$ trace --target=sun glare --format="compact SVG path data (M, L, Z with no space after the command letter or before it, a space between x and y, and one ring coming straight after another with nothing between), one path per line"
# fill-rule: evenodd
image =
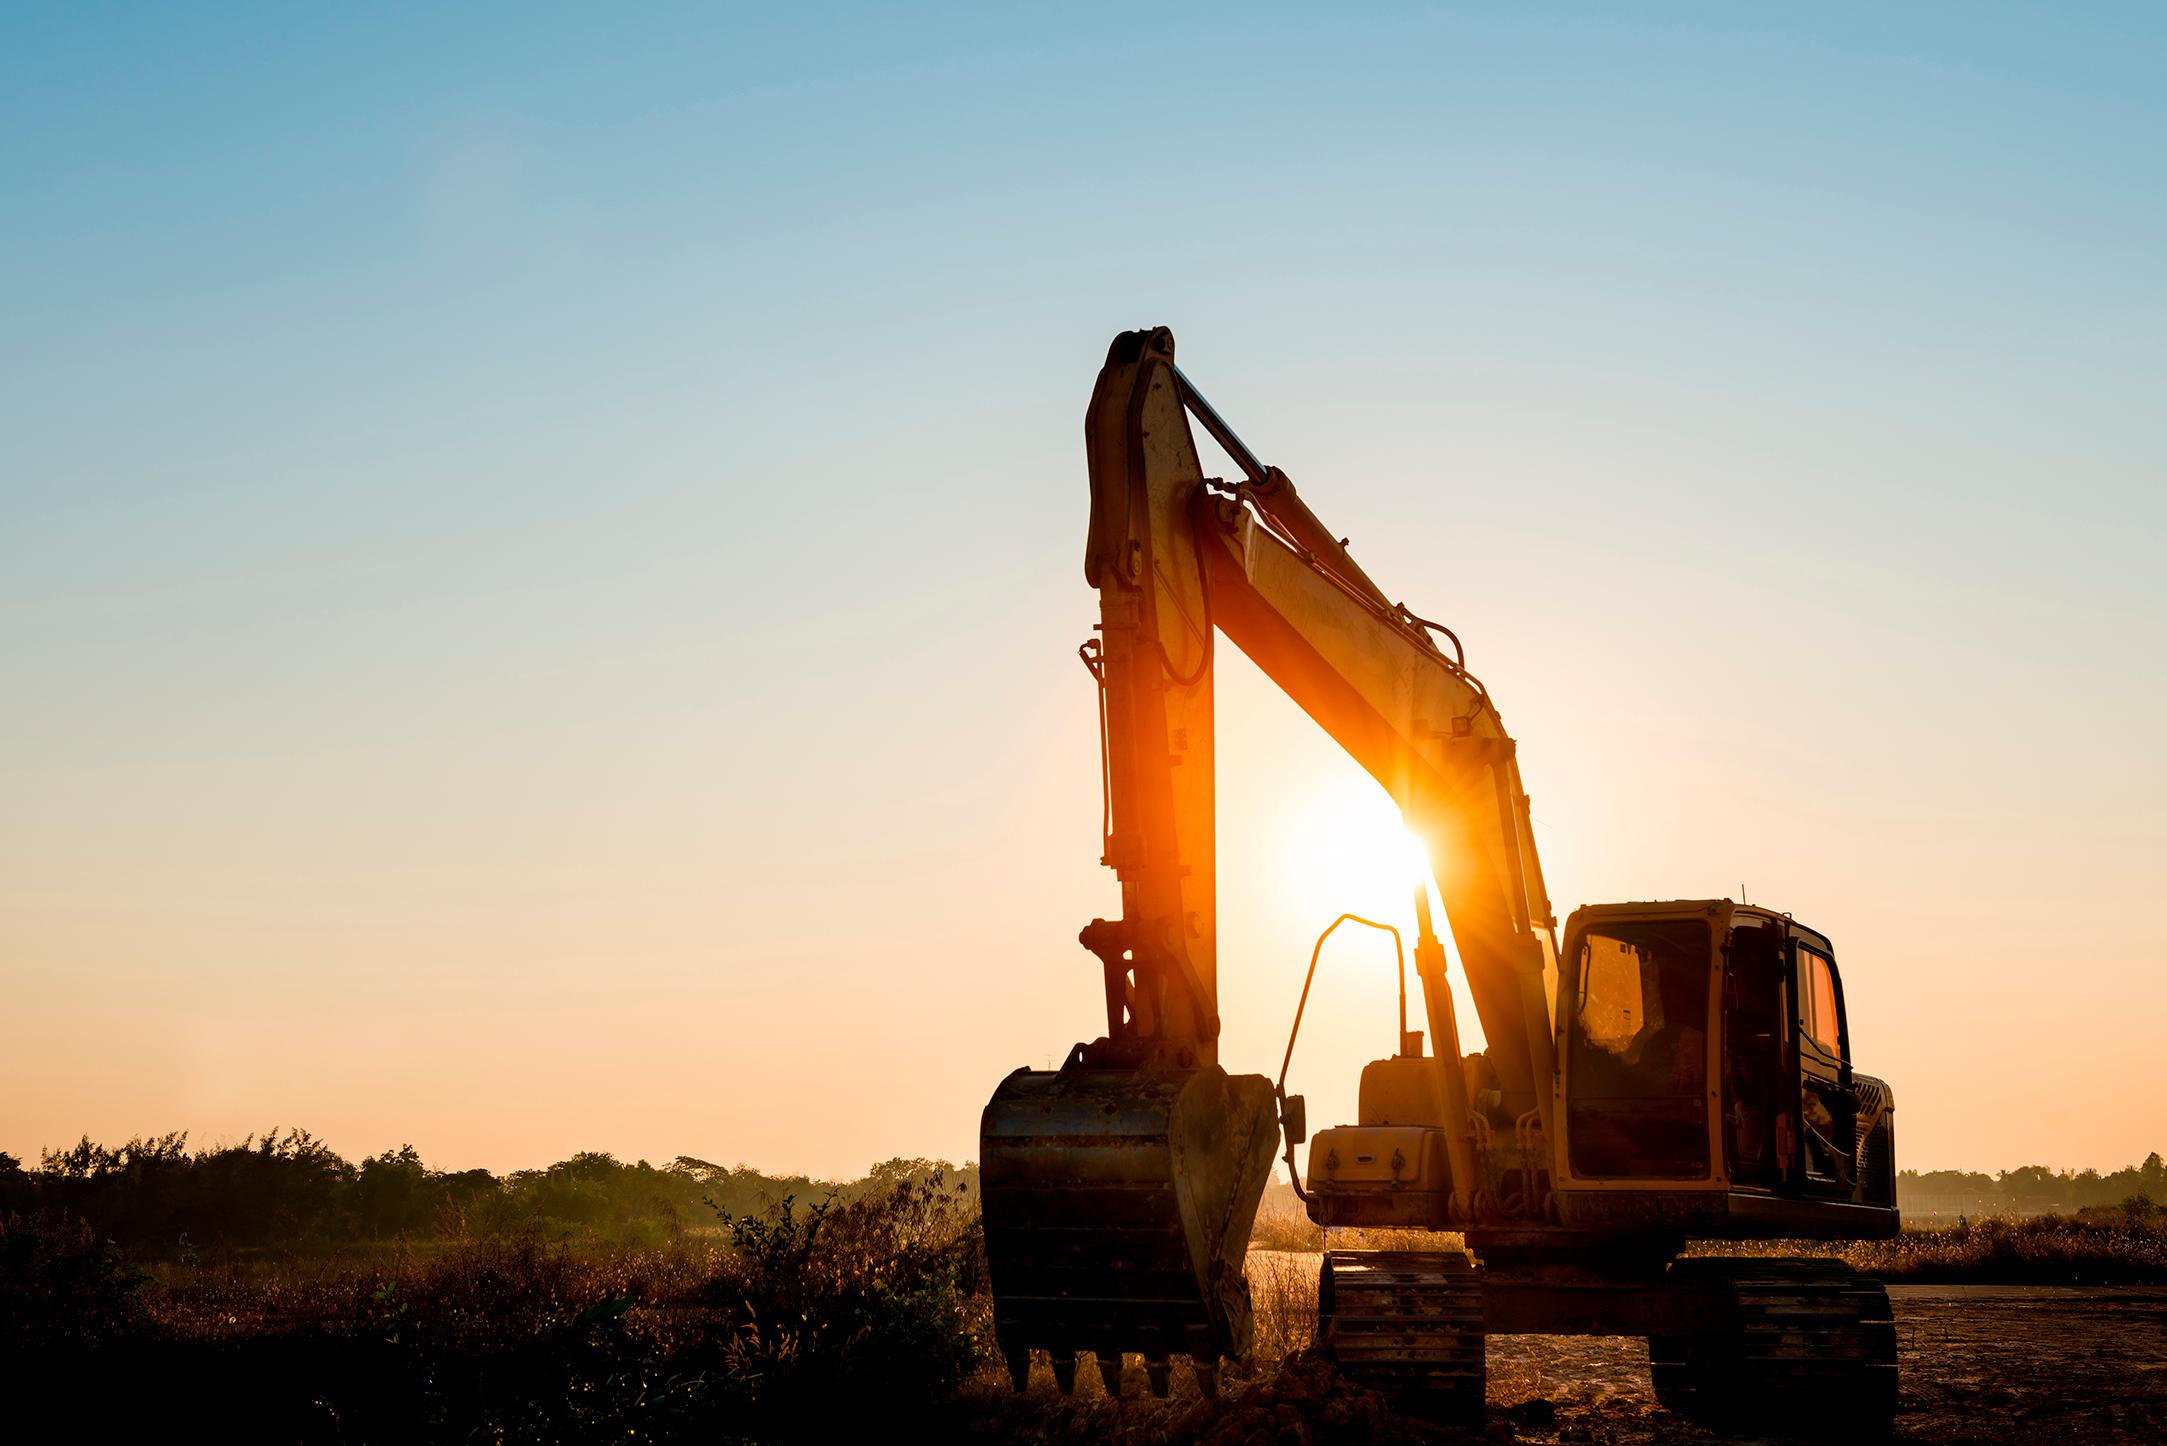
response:
M1405 827L1396 808L1382 792L1370 785L1323 791L1309 804L1289 841L1290 867L1299 894L1308 904L1308 911L1328 916L1344 911L1385 913L1394 919L1408 912L1413 891L1429 879L1428 866L1420 843Z

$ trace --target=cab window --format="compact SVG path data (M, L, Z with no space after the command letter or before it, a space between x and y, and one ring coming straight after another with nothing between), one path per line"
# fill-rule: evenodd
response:
M1712 959L1708 926L1697 918L1605 922L1583 934L1571 966L1571 1018L1567 1042L1567 1131L1571 1166L1582 1177L1705 1178L1709 1169L1709 1119L1706 1095L1707 1028Z
M1636 947L1614 936L1591 934L1583 944L1580 977L1581 1000L1578 1015L1586 1045L1621 1058L1639 1034L1645 1018L1641 955Z
M1802 945L1799 951L1802 979L1800 1025L1803 1033L1815 1040L1829 1055L1842 1058L1840 1018L1836 998L1833 970L1828 957Z

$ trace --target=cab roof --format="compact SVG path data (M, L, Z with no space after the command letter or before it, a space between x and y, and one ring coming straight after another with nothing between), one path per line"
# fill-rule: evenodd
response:
M1780 911L1760 906L1738 904L1728 898L1651 901L1636 901L1578 906L1565 922L1569 932L1596 920L1680 918L1698 916L1720 916L1734 924L1748 919L1788 926L1797 932L1818 941L1824 950L1831 950L1827 936Z

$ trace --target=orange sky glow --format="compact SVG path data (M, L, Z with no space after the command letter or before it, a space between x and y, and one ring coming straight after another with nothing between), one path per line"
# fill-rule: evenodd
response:
M429 46L367 16L157 20L0 47L9 206L0 233L0 983L0 1151L184 1129L201 1145L298 1124L353 1158L412 1142L432 1165L515 1169L589 1150L851 1176L895 1155L969 1159L994 1085L1104 1030L1100 974L1076 930L1119 904L1100 852L1094 694L1074 651L1091 629L1082 412L1116 331L1170 324L1186 371L1395 598L1455 629L1516 738L1554 904L1733 895L1791 912L1835 941L1860 1068L1893 1082L1904 1167L2123 1166L2167 1145L2167 946L2148 910L2167 871L2167 502L2158 400L2167 354L2167 187L2156 186L2159 87L2145 47L1973 16L1923 35L1894 11L1626 27L1600 17L1262 15L1239 33L1162 9L1136 15L602 17L446 18ZM1383 795L1245 659L1223 647L1218 698L1223 1061L1274 1075L1313 939L1342 910L1413 926L1401 834ZM1347 929L1328 946L1293 1071L1313 1128L1350 1118L1359 1068L1395 1042L1390 940Z

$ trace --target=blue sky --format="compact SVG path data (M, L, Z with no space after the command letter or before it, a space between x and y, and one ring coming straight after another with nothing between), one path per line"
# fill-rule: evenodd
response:
M1112 890L1095 865L1089 702L1069 653L1083 631L1081 410L1107 338L1131 325L1174 325L1186 367L1263 456L1286 467L1390 590L1457 627L1521 736L1559 902L1752 888L1836 937L1874 1069L1897 1079L1915 1164L2126 1163L2159 1141L2060 1101L2091 1085L2154 1099L2167 1084L2143 1009L2098 1033L2100 995L2160 1008L2167 955L2136 915L2167 859L2159 756L2163 373L2167 373L2166 20L2140 7L1824 7L1783 22L1720 7L1273 10L1266 7L327 11L235 6L18 9L0 27L0 657L10 681L0 775L0 990L19 1033L0 1079L0 1149L167 1127L236 1136L275 1113L367 1150L413 1137L432 1158L510 1165L588 1147L850 1172L887 1153L969 1154L978 1104L1000 1072L1093 1029L1093 968L1069 941ZM1302 798L1357 786L1298 718L1238 671L1226 678L1232 833L1301 833ZM1229 901L1230 1036L1273 1054L1308 940L1337 903L1263 885ZM766 1081L833 1046L881 1099L754 1104ZM1314 1068L1347 1077L1372 1050L1366 974ZM1234 844L1236 873L1314 875L1299 847ZM2008 1078L1996 1038L2029 1030L2050 1086Z

